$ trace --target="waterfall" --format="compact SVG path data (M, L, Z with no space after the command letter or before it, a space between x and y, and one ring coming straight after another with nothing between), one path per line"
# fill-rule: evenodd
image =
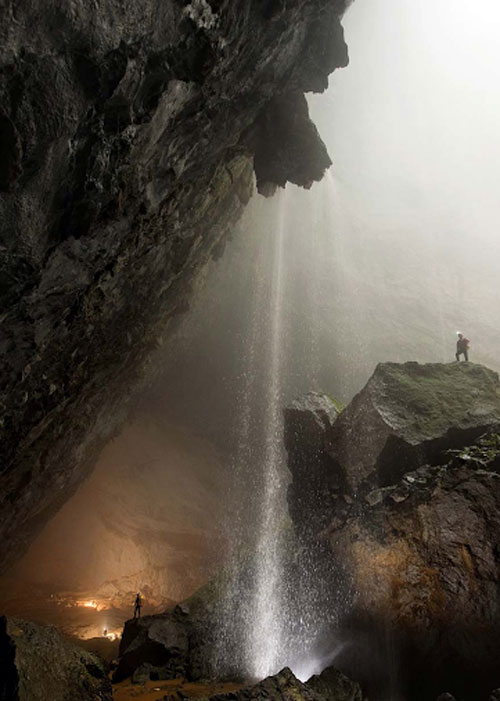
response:
M262 482L260 514L256 534L256 556L254 578L254 598L253 615L249 625L249 637L248 648L251 675L258 679L277 671L283 651L283 617L284 613L282 560L283 556L282 532L286 510L285 488L286 482L283 456L282 389L283 339L283 291L284 287L283 252L285 232L285 193L280 194L278 223L275 238L274 259L270 293L268 327L268 355L267 390L265 394L263 437L264 448L260 473Z
M298 573L295 558L293 528L289 519L286 492L289 480L283 438L283 410L287 403L302 391L321 388L321 358L319 346L321 326L320 303L325 291L324 279L332 253L321 232L332 230L332 187L330 179L306 194L294 188L280 191L272 201L257 200L252 203L248 224L239 235L247 237L246 249L251 269L248 302L240 345L242 371L236 412L238 416L231 481L224 501L231 506L226 527L232 552L224 573L214 658L217 676L244 676L258 680L289 665L303 678L322 669L336 654L336 648L314 652L314 646L326 620L316 601L320 576L313 561L302 560L303 570ZM262 220L264 231L257 230Z
M283 666L283 646L284 624L282 561L283 555L283 529L287 516L286 496L287 474L283 453L282 390L283 355L283 298L285 279L283 248L285 240L285 193L279 193L277 207L273 213L273 235L266 238L256 237L253 248L252 291L247 317L247 330L241 340L242 364L241 386L238 399L238 417L235 441L236 448L232 466L233 478L226 499L233 507L228 517L227 531L229 535L231 553L225 572L221 595L222 603L218 621L214 660L216 673L220 675L243 674L251 678L261 678Z

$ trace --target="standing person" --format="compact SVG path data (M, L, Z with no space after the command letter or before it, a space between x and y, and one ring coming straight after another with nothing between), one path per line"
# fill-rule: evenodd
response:
M465 361L468 361L468 352L470 343L469 339L465 338L461 332L457 332L458 339L456 349L456 360L459 361L461 355L465 355L464 356Z
M135 600L134 609L134 618L140 618L141 616L141 608L143 604L142 599L142 598L139 592L137 592Z

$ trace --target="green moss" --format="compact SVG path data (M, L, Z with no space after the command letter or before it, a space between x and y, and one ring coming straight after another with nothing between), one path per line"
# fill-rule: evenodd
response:
M457 425L468 426L490 423L497 417L500 422L500 395L498 374L480 365L464 363L430 364L407 363L403 364L385 363L378 366L370 382L374 404L379 407L385 418L391 425L401 425L412 426L420 436L434 436L439 435L450 426Z
M498 459L500 455L500 436L497 432L484 435L474 444L458 450L450 450L446 452L453 457L452 463L457 461L470 463L470 464L479 468L483 468L488 466L494 461Z
M337 411L339 413L340 413L344 410L345 406L342 402L334 397L328 393L324 392L323 394L330 400Z

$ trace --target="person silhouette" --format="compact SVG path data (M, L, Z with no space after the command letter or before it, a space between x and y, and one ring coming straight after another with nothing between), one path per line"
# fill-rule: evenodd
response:
M456 352L455 356L457 361L459 361L461 355L464 355L464 360L468 362L468 353L470 341L466 338L464 336L461 332L457 332L457 336L458 338L456 348Z
M135 598L134 609L134 618L140 618L141 616L141 608L143 604L142 599L142 598L139 592L138 591Z

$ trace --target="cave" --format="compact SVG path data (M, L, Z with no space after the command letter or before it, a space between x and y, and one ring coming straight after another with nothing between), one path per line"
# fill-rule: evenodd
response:
M496 35L500 13L493 0L447 1L427 9L409 0L239 0L103 0L97 3L30 0L0 8L0 282L1 406L0 535L0 698L13 701L207 698L405 701L495 701L500 695L497 661L500 647L500 429L498 239L499 102L493 88L499 63ZM469 360L454 360L459 329L470 345Z

